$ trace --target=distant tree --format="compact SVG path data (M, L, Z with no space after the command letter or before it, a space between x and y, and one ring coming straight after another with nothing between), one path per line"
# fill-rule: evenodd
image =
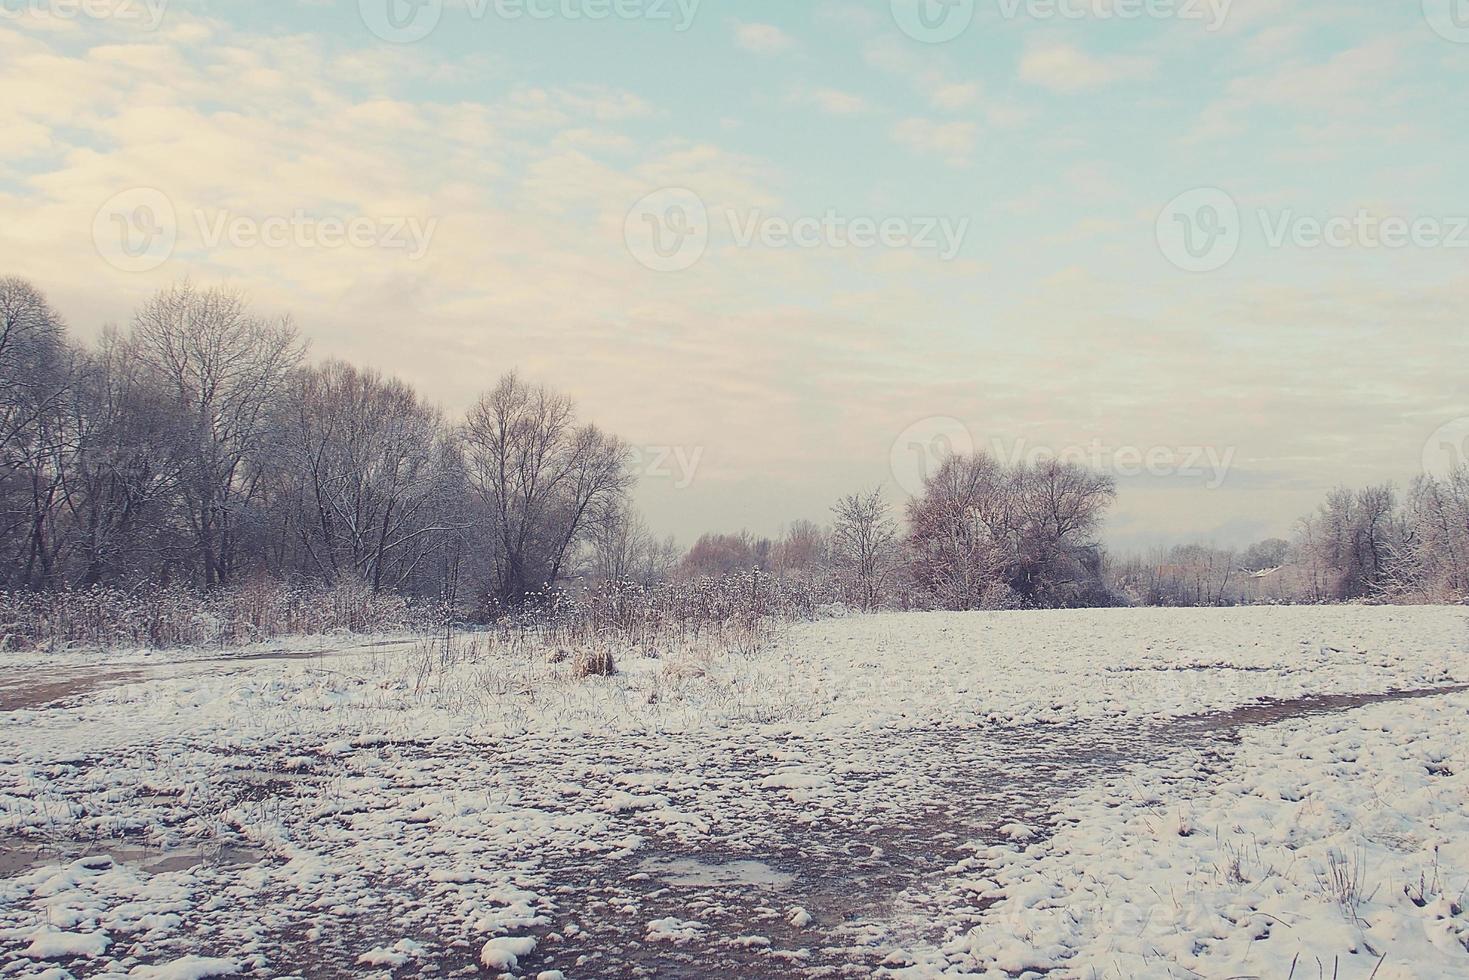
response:
M1286 539L1272 538L1251 544L1240 556L1239 563L1241 570L1248 572L1256 572L1280 567L1286 563L1290 545Z
M771 544L768 539L756 539L745 530L737 534L707 533L701 536L680 563L679 574L686 579L727 576L750 570L767 570Z
M64 323L39 291L22 279L0 277L0 508L0 541L4 542L8 569L0 574L0 580L19 587L42 588L60 585L58 564L66 539L57 519L61 508L65 460L75 452L75 433L67 403L73 396L77 356L66 340Z
M1015 482L993 458L982 454L973 456L954 455L945 458L934 473L927 478L923 495L908 504L910 572L919 590L940 608L965 610L980 608L986 589L994 582L1004 580L1017 562L1018 514Z
M110 329L105 332L79 375L75 408L79 450L64 475L64 498L75 541L76 583L85 587L113 581L156 577L165 555L177 548L176 521L190 427L138 358L134 344Z
M823 577L827 571L829 542L826 532L818 525L808 520L796 520L791 523L784 534L771 548L770 569L777 575L813 581Z
M1016 549L1020 557L1018 569L1006 582L1024 602L1041 606L1075 606L1107 601L1099 589L1102 554L1095 538L1105 514L1117 495L1113 479L1076 465L1048 459L1032 467L1018 467L1014 475L1022 520Z
M898 532L888 504L882 495L880 487L865 495L847 495L832 508L834 516L830 540L832 568L845 598L864 611L874 610L882 604L898 564Z
M1308 568L1316 598L1329 600L1349 600L1377 595L1391 586L1394 567L1407 541L1407 528L1397 505L1396 495L1390 486L1383 485L1358 491L1342 488L1333 491L1316 514L1303 521L1297 536L1296 550Z
M1404 543L1390 572L1391 590L1399 596L1437 602L1454 602L1469 598L1469 464L1464 464L1442 477L1425 476L1415 482L1409 493L1404 521Z
M658 540L649 529L641 516L626 503L616 514L592 527L589 537L586 561L586 572L593 582L628 582L645 586L654 585L668 580L681 557L672 538Z

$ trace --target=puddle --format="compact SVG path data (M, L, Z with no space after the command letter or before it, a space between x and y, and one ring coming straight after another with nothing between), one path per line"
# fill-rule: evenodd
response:
M193 674L203 675L216 671L227 671L233 666L278 663L285 664L379 654L385 649L404 644L404 641L380 641L351 647L323 650L253 653L229 656L178 660L168 662L124 667L112 666L55 668L47 667L25 667L13 669L0 683L0 712L43 709L62 706L90 695L154 678L170 678Z
M1419 699L1469 691L1469 684L1411 689L1373 694L1316 695L1286 700L1273 699L1261 701L1224 712L1186 717L1158 726L1163 739L1176 739L1185 735L1238 732L1242 728L1266 726L1296 719L1344 712L1378 704Z
M674 887L722 887L739 886L780 891L790 888L795 879L794 875L779 871L764 862L755 860L735 860L719 863L707 863L694 858L647 858L638 865L639 871L657 878Z
M127 669L123 670L98 668L78 670L74 669L58 670L40 668L14 670L0 689L0 712L41 708L72 700L99 691L141 681L144 675L141 670Z

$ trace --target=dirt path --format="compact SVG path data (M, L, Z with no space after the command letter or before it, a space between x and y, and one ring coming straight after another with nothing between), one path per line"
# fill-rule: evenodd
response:
M252 923L257 948L269 954L255 975L357 976L361 952L412 937L435 952L393 968L395 977L483 975L477 958L485 934L463 932L466 908L500 915L517 887L536 897L519 916L541 923L514 931L538 940L516 972L562 971L569 977L863 976L902 961L891 950L944 938L904 913L904 896L974 853L974 846L1049 835L1059 799L1087 782L1188 745L1213 763L1179 777L1200 780L1227 761L1241 729L1394 700L1442 695L1460 688L1274 702L1137 729L1114 726L871 733L862 769L842 771L832 800L767 785L772 750L801 758L818 770L826 757L850 757L815 738L711 746L700 736L628 736L600 745L512 751L498 743L397 743L380 746L374 758L319 759L306 771L282 769L281 760L232 756L207 805L235 814L255 808L311 858L311 875L302 878L279 857L214 845L222 861L201 850L137 852L110 839L11 842L0 850L5 875L90 854L100 869L126 863L155 875L186 869L202 887L229 889L231 907L184 918L181 950L229 955L225 937L237 923ZM552 824L576 822L593 809L602 823L566 848L534 833L499 839L469 818L443 819L424 809L427 802L460 798L466 787L489 787ZM626 789L634 772L674 808L708 829L651 829L646 812L605 807ZM128 813L157 828L179 820L179 800L142 781ZM91 762L81 759L55 779L82 807L110 805L85 800ZM971 895L961 906L982 917L987 903ZM247 890L233 886L244 874L253 882Z

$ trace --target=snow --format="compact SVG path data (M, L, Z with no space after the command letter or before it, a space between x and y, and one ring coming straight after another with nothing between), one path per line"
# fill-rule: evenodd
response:
M666 917L648 922L646 937L647 942L667 942L680 943L697 938L705 928L704 924L698 921L684 920L674 917Z
M101 955L110 943L109 937L100 933L81 934L56 931L47 931L36 934L22 953L27 956L40 960L51 960L75 957L96 957Z
M1469 684L1464 608L1267 607L1224 610L1145 610L850 616L795 626L759 653L693 649L663 659L617 650L618 675L584 680L532 643L488 643L454 659L414 641L301 660L155 659L113 650L106 661L142 676L57 707L9 712L0 728L0 814L8 843L0 853L0 960L23 976L63 967L80 955L95 975L278 975L306 956L418 974L468 966L528 975L617 976L683 954L726 974L799 975L802 971L993 976L1054 969L1056 976L1287 976L1292 960L1345 977L1469 976L1463 891L1469 884L1469 699L1460 693L1375 704L1323 702L1312 717L1266 718L1274 701Z
M147 980L201 980L205 978L237 975L240 971L240 965L234 961L218 958L206 957L190 954L166 964L155 966L138 966L129 972L129 976Z
M410 939L404 938L395 943L390 947L376 947L360 955L356 961L359 965L399 967L424 955L425 951L422 945Z
M516 968L520 957L527 956L535 949L537 942L534 937L502 937L489 940L484 945L480 954L480 962L489 969L510 970Z
M995 848L953 869L949 889L961 878L982 878L990 905L979 924L936 948L909 952L916 964L903 975L1003 976L1026 970L1067 970L1084 977L1265 975L1282 963L1324 964L1327 975L1405 980L1469 975L1469 807L1469 756L1456 746L1469 724L1469 694L1373 706L1353 714L1295 721L1247 733L1235 759L1209 783L1175 786L1175 765L1144 765L1076 795L1056 814L1057 834L1037 846ZM942 887L913 902L957 923L964 905Z

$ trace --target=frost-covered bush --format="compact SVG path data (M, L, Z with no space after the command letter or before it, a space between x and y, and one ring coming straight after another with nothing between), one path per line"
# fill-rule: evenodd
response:
M205 593L179 587L146 587L129 590L108 588L55 592L0 592L0 649L137 647L236 646L283 636L341 632L356 633L393 632L427 626L428 612L391 593L376 593L359 584L344 584L331 589L290 587L277 582L257 581Z
M983 594L981 602L981 609L988 611L1009 611L1024 608L1025 602L1017 591L1006 582L995 582L988 585Z

